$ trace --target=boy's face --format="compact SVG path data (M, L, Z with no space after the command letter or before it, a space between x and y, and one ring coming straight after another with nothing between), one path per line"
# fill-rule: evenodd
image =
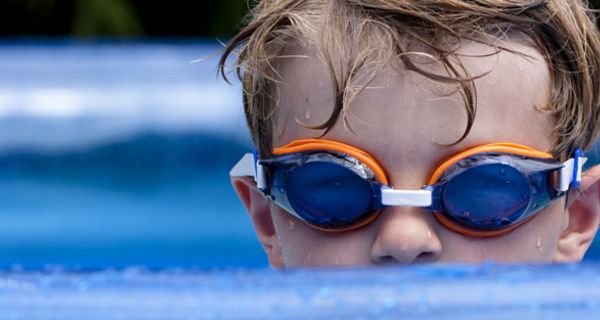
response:
M547 152L552 146L551 130L553 123L550 113L540 111L548 101L550 79L548 68L541 55L533 47L514 42L509 47L531 56L527 58L504 51L487 57L462 57L471 75L488 74L476 80L477 112L476 119L468 136L457 145L447 146L462 137L467 119L464 103L455 87L434 82L415 72L385 68L361 95L352 101L345 116L351 132L341 118L324 138L339 141L366 151L378 160L387 173L391 185L398 189L421 189L436 165L458 151L482 144L498 142L513 142ZM429 212L413 207L387 207L373 223L349 232L328 233L311 228L273 203L265 203L269 217L251 215L273 266L280 267L351 265L368 265L385 263L502 261L507 262L543 262L569 260L562 251L560 242L569 226L569 215L563 197L514 230L502 236L489 238L473 238L445 229ZM301 50L302 57L286 59L282 66L283 81L279 86L277 117L274 133L274 147L282 146L294 140L318 137L320 132L304 127L322 124L332 113L334 102L331 78L325 66L312 52ZM465 54L478 55L493 52L489 47L466 43L460 51ZM420 67L442 74L439 64L420 64ZM426 63L425 57L416 60Z

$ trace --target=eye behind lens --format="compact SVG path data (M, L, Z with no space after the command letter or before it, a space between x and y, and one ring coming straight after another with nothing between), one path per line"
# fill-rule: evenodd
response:
M334 163L315 161L298 166L290 171L285 183L285 188L287 192L287 199L290 205L299 217L309 223L319 227L328 228L342 227L354 224L362 220L372 212L373 188L370 183L349 169Z
M499 163L491 163L468 168L455 173L445 184L441 193L443 209L443 214L452 220L462 225L481 230L496 230L508 227L522 220L531 200L531 188L527 178L523 173L507 164Z

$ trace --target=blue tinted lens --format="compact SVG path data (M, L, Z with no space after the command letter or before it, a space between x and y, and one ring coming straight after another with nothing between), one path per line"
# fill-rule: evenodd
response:
M471 228L492 230L506 227L520 220L529 204L531 196L531 189L526 177L515 168L500 163L482 165L467 169L459 173L447 182L442 192L442 202L445 209L443 213L452 219Z
M286 185L287 197L290 204L297 214L310 223L318 226L331 227L347 225L357 221L369 213L373 196L371 184L347 168L336 164L325 162L311 162L295 168L289 173Z

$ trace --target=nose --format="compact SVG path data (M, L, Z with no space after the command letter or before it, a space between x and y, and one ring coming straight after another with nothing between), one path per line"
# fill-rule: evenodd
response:
M377 226L378 230L371 251L371 258L377 263L385 264L390 263L418 263L433 262L438 258L442 251L442 246L439 237L434 228L434 220L430 213L417 208L401 207L392 207L384 210L378 220Z

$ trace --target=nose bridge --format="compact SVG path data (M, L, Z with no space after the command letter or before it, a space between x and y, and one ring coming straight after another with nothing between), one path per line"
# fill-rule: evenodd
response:
M407 263L430 262L436 260L442 250L441 242L435 228L435 222L433 216L428 212L416 207L397 206L386 208L379 218L377 224L377 233L371 251L371 256L374 261L380 263Z

